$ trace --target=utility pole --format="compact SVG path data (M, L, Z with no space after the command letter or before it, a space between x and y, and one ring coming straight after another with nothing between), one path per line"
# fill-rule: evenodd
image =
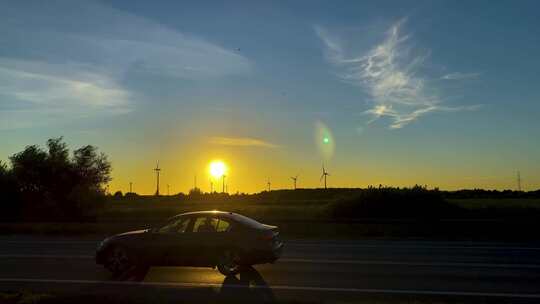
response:
M517 174L517 181L518 191L522 191L521 186L521 179L520 172L518 169Z
M225 193L225 180L226 176L224 173L222 176L222 193Z
M159 167L159 162L158 160L156 167L157 168L154 168L155 173L156 171L156 181L157 179L156 186L156 190L155 195L157 196L161 195L159 193L159 178L161 169Z

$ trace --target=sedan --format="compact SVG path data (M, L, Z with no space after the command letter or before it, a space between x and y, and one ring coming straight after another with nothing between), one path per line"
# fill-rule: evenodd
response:
M99 244L96 253L96 262L111 271L114 276L120 276L133 268L142 269L145 274L151 266L185 266L216 267L224 276L235 275L243 268L256 264L273 263L281 256L284 244L280 239L278 227L262 224L252 219L242 215L230 212L214 211L202 211L181 214L168 219L165 223L149 229L128 232L108 237Z

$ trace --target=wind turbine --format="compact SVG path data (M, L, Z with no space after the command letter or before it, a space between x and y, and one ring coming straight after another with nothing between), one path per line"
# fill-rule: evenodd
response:
M268 191L270 191L271 187L271 183L269 179L268 178L267 185L268 187Z
M298 173L297 175L293 177L289 177L293 180L294 188L292 189L296 190L297 189L297 185Z
M222 193L223 193L227 192L225 190L225 180L226 176L224 173L222 176Z
M159 193L159 177L161 169L159 167L159 161L157 161L156 168L152 169L156 172L156 180L157 178L156 186L156 190L155 195L157 196L161 195Z
M327 189L327 176L331 175L325 170L324 164L323 163L322 170L322 174L320 178L320 180L321 182L324 178L324 188Z

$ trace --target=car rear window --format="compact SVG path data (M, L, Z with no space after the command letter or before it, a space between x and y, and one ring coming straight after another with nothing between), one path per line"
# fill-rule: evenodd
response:
M236 222L237 222L248 227L258 229L263 228L263 225L257 221L248 217L242 215L236 214L235 213L233 217Z

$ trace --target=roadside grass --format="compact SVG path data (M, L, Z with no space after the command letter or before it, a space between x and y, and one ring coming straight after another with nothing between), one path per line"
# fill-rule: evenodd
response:
M132 230L149 228L158 225L170 217L180 213L204 210L219 210L236 212L253 218L264 223L279 226L283 238L344 239L383 238L389 239L402 238L411 238L457 240L539 241L537 233L540 229L540 199L512 198L490 199L486 198L466 199L447 199L448 204L441 204L445 208L449 205L459 207L467 212L464 217L454 217L448 213L443 213L436 217L425 216L420 218L403 218L368 216L362 217L363 208L357 209L355 198L350 199L318 200L309 202L305 200L294 200L274 201L267 205L265 201L217 202L182 202L172 197L157 198L146 197L133 200L110 200L94 222L0 222L0 234L83 235L101 237ZM333 213L336 204L344 204L346 208L341 208L341 214L357 211L356 218L336 218ZM378 209L379 215L384 213L384 209ZM393 205L387 204L389 208Z
M495 208L525 208L540 209L540 199L536 198L473 198L469 199L447 199L448 202L464 208L468 209Z

